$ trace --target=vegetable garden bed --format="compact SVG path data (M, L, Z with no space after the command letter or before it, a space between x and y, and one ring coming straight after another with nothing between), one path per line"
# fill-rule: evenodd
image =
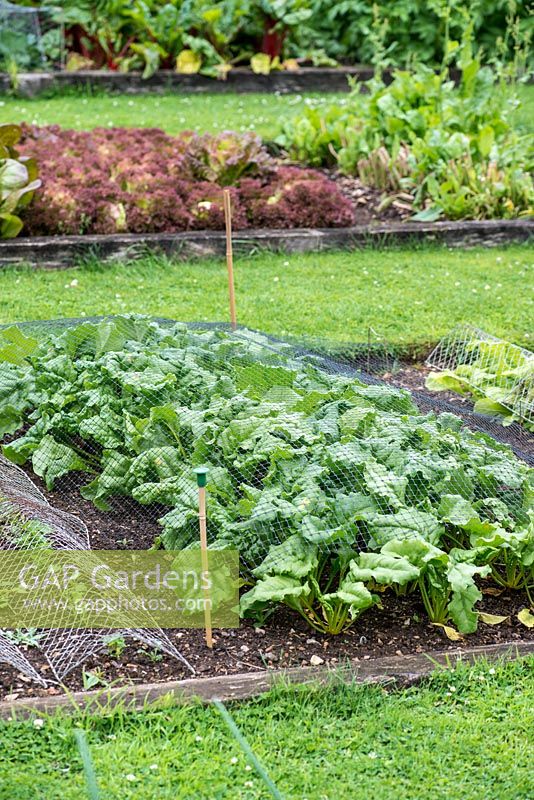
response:
M187 130L174 138L157 129L98 128L90 132L66 130L56 126L3 125L0 134L16 184L4 203L9 213L2 216L0 263L41 263L45 266L62 266L95 250L104 258L130 255L148 246L163 252L206 255L221 252L225 219L223 193L229 194L237 248L249 249L265 248L298 251L361 246L372 241L382 243L430 239L456 245L489 244L527 240L534 230L533 218L446 222L429 220L405 221L412 211L411 194L385 197L363 179L340 174L335 171L304 168L273 157L255 134L225 133L199 136ZM17 242L11 239L23 231Z
M35 714L50 714L58 711L75 714L78 708L101 715L104 709L109 713L117 706L126 711L147 710L147 706L167 703L209 702L215 699L226 701L244 700L264 693L281 683L288 684L335 685L342 681L353 683L381 683L387 686L394 684L399 687L416 685L438 667L449 668L456 663L476 664L480 660L491 662L525 657L534 651L534 640L500 644L450 648L444 651L420 652L414 655L398 655L345 661L338 665L314 667L310 666L252 671L223 676L194 678L127 685L58 695L19 696L0 701L0 719L22 719Z
M473 415L465 415L472 432L438 400L441 416L426 412L431 401L396 390L339 362L247 332L232 334L204 325L189 327L139 318L118 318L94 324L41 323L2 332L2 415L4 454L24 467L53 507L71 514L86 526L92 549L146 549L156 541L172 549L193 543L197 515L191 504L190 462L213 465L208 491L211 540L217 548L231 542L241 550L245 577L255 585L242 599L243 610L254 616L237 630L218 630L213 653L206 649L201 631L167 631L170 643L188 660L183 663L121 640L92 653L62 678L69 689L107 684L111 681L160 681L187 675L186 662L199 674L228 674L310 664L338 665L346 660L444 649L443 628L457 642L455 625L477 645L533 640L528 610L532 595L529 482L532 472L507 446L491 439ZM313 559L326 557L332 577L348 568L341 555L348 545L353 565L338 593L320 594L298 613L290 593L304 591L304 575L319 568ZM34 686L13 665L0 670L5 694L56 694L61 690L54 681L47 689ZM390 588L422 571L410 541L436 563L431 583L405 593ZM46 667L40 649L22 637L16 646L38 674ZM279 580L285 591L261 593ZM506 541L505 575L500 546ZM121 433L126 403L127 429ZM525 446L518 434L517 452Z

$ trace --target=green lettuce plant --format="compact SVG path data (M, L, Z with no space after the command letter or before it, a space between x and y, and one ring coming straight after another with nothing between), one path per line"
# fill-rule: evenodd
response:
M530 216L534 211L534 186L531 175L532 156L528 138L516 130L512 118L519 102L515 90L516 73L511 66L482 66L482 55L473 48L473 22L464 28L462 42L449 40L440 72L417 63L409 70L395 70L391 83L385 84L380 71L364 86L357 84L346 101L328 107L322 115L312 108L286 123L277 141L292 157L317 165L337 165L342 172L359 176L362 181L392 194L411 195L416 220L426 221L447 217L453 219ZM454 60L461 73L456 84L449 66Z

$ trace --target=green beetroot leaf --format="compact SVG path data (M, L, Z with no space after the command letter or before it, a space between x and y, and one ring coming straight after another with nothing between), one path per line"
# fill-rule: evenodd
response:
M289 575L271 575L259 580L253 588L241 597L240 606L242 614L257 613L273 603L285 603L296 610L301 608L300 599L311 593L309 584Z
M339 601L344 604L348 605L349 613L351 620L355 620L364 610L378 603L378 597L370 592L363 582L353 580L350 574L341 584L337 592L322 596L323 603L334 600Z
M408 582L418 579L420 572L420 568L414 564L406 557L383 551L379 553L361 553L358 558L350 563L350 575L354 580L366 582L373 581L378 584L385 585L391 585L396 584L403 587Z
M20 429L24 421L24 412L31 407L35 386L34 376L28 368L17 366L9 362L0 361L0 438L7 434L13 433Z
M386 501L388 505L394 508L401 508L404 504L407 481L406 477L397 475L393 472L388 470L384 465L370 461L365 465L364 472L364 479L371 494L378 498L382 498Z
M254 576L262 578L271 573L288 575L298 579L305 577L317 569L319 562L318 549L303 540L299 535L295 534L279 545L272 546L262 564L254 570Z
M35 473L44 479L48 490L52 489L56 479L72 471L88 471L88 462L83 458L71 447L56 441L52 436L46 434L34 451L32 457L32 463Z
M449 555L450 566L448 570L447 577L452 592L452 596L448 608L451 618L461 633L470 633L476 630L478 622L478 616L473 607L482 599L482 594L473 581L475 575L487 576L490 571L489 565L478 566L463 559L476 557L474 553L467 551L462 552L454 550Z
M438 509L438 513L443 521L462 527L469 524L472 519L478 519L478 514L472 504L468 502L465 498L459 495L444 495Z
M34 353L37 348L39 343L37 339L25 335L20 329L15 326L11 326L0 331L0 362L6 362L18 365L22 365L26 363L27 357Z
M128 495L133 487L126 481L132 462L131 458L115 450L104 450L101 457L101 471L94 480L81 488L80 493L84 498L92 501L96 507L102 510L109 510L110 506L108 502L109 498L115 495Z
M394 539L387 542L381 549L381 553L385 555L392 555L396 557L405 559L422 572L430 562L445 564L447 563L447 557L445 552L424 539L416 536L400 539Z
M391 540L402 539L416 539L421 538L430 543L435 543L439 542L443 532L443 528L436 517L428 513L411 508L399 510L396 514L373 514L368 517L368 524L372 539L372 543L378 548Z

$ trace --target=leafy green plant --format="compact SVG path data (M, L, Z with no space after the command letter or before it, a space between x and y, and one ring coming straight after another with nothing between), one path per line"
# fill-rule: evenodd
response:
M192 174L198 180L208 181L223 186L235 185L245 175L252 177L264 176L274 172L274 166L273 161L263 146L261 139L254 134L237 135L231 131L225 131L220 134L213 136L208 134L191 140L190 151Z
M150 661L154 664L161 662L163 659L163 655L161 651L156 648L152 648L147 654Z
M107 682L103 676L102 670L98 669L91 671L86 671L84 668L82 671L82 681L84 690L88 691L98 686L106 686Z
M32 198L35 191L41 186L41 182L38 178L38 168L34 159L24 156L20 157L15 147L21 137L22 131L20 126L12 124L2 124L0 128L0 238L12 238L18 236L24 224L16 212L28 205Z
M1 632L3 636L14 644L19 645L23 645L29 647L38 647L41 639L42 639L44 634L42 632L38 632L38 628L30 628L28 629L2 630Z
M380 30L380 45L390 64L406 66L416 62L438 65L442 62L447 38L460 40L464 25L464 14L470 14L477 45L489 59L503 40L511 10L514 16L518 17L521 30L526 32L529 27L529 4L523 0L510 3L506 0L453 0L447 3L434 0L424 3L419 0L380 0L379 4L360 0L316 0L313 4L313 16L303 34L306 39L312 34L315 46L324 47L331 57L366 63L375 63L378 46L375 30L378 15ZM506 40L505 51L509 57L513 57L513 44Z
M415 536L401 540L392 539L383 546L379 555L389 557L393 556L392 565L401 560L398 569L407 570L407 565L411 565L418 573L415 579L425 609L431 621L445 626L451 619L461 633L470 633L477 629L478 618L473 606L483 597L473 580L476 573L485 576L491 571L489 565L478 565L474 563L475 554L471 551L452 549L447 553L424 539ZM371 569L371 577L375 578L376 570L381 568L381 562L378 558L377 566ZM366 574L356 570L356 576Z
M509 60L514 58L514 43L507 31L513 17L515 27L522 35L529 30L529 3L525 0L510 2L506 0L455 0L449 4L436 0L423 4L418 0L384 0L379 4L350 0L189 0L57 0L54 4L56 23L66 26L66 47L73 53L90 60L93 66L111 69L142 69L146 78L159 68L173 68L181 53L193 53L202 74L222 78L236 63L247 63L257 53L267 56L269 65L294 59L333 65L337 59L353 63L392 64L405 68L415 62L440 65L447 54L447 42L461 39L466 16L470 18L477 47L488 62L498 52ZM56 29L48 32L40 43L12 26L7 31L4 49L17 58L20 67L26 67L30 54L39 49L56 63L62 56ZM188 57L189 70L194 65Z
M292 157L317 165L337 164L342 172L358 175L363 181L387 192L411 193L416 214L415 219L513 217L533 214L534 186L531 176L532 158L527 138L518 133L512 123L514 111L518 104L513 80L514 68L482 66L481 55L473 51L473 27L471 23L466 25L461 42L449 40L442 68L438 73L420 63L409 71L394 71L392 83L386 85L379 71L366 87L357 84L344 105L332 105L323 116L312 109L287 123L277 141ZM461 74L457 86L452 78L450 64L454 58Z
M115 633L104 636L103 640L106 645L107 650L114 659L118 660L121 656L126 648L127 644L123 635Z
M272 547L263 563L252 572L258 580L252 589L241 598L241 610L244 615L257 615L275 603L283 603L298 613L315 629L323 633L338 634L353 625L364 610L379 602L379 597L371 593L362 581L357 580L350 574L347 556L340 552L335 556L327 550L320 552L318 544L312 545L296 533L280 545Z
M296 28L312 18L313 11L306 0L259 0L258 6L264 16L263 23L263 35L261 51L273 59L282 57L286 37L292 28Z
M51 549L52 545L49 536L52 532L52 528L47 524L37 519L28 518L7 498L0 495L0 531L7 544L22 550L34 550Z

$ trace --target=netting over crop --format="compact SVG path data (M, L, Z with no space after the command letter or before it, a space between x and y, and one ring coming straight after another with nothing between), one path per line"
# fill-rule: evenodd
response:
M51 498L74 484L83 498L104 515L120 501L135 513L159 522L150 544L171 549L198 547L198 509L194 467L208 466L208 535L210 547L239 549L243 575L254 586L242 599L242 613L256 613L268 603L284 601L319 629L335 632L379 600L376 588L420 586L426 609L436 622L450 620L464 633L476 628L477 575L505 583L501 558L506 547L506 569L514 563L517 588L532 588L534 547L529 439L526 433L514 451L498 437L511 436L495 422L468 411L464 419L445 403L393 387L356 368L354 361L370 366L370 353L354 349L350 363L332 354L277 340L253 331L130 316L83 321L26 324L0 330L0 429L5 457L38 477Z
M36 8L18 5L0 0L0 61L5 64L14 63L20 68L42 67L45 62L43 43L42 21L48 16L46 11Z
M525 349L493 336L469 325L456 326L451 333L442 339L427 359L427 364L443 373L436 382L436 388L449 388L461 392L470 391L478 398L476 408L489 414L504 415L534 428L534 354Z
M28 550L46 549L87 550L87 574L99 562L89 550L89 540L87 528L83 522L75 516L52 507L25 472L0 455L0 550L21 551L20 565L11 564L11 568L15 573L24 565L24 552ZM40 631L35 638L40 654L44 657L49 674L44 674L29 661L24 649L19 645L16 634L0 630L0 660L11 664L43 685L60 680L74 668L105 647L107 631L86 629L79 629L61 626L61 608L57 607L57 628ZM188 664L169 641L166 635L152 624L149 614L140 612L135 615L140 625L147 625L147 630L141 627L119 631L120 635L166 652Z

